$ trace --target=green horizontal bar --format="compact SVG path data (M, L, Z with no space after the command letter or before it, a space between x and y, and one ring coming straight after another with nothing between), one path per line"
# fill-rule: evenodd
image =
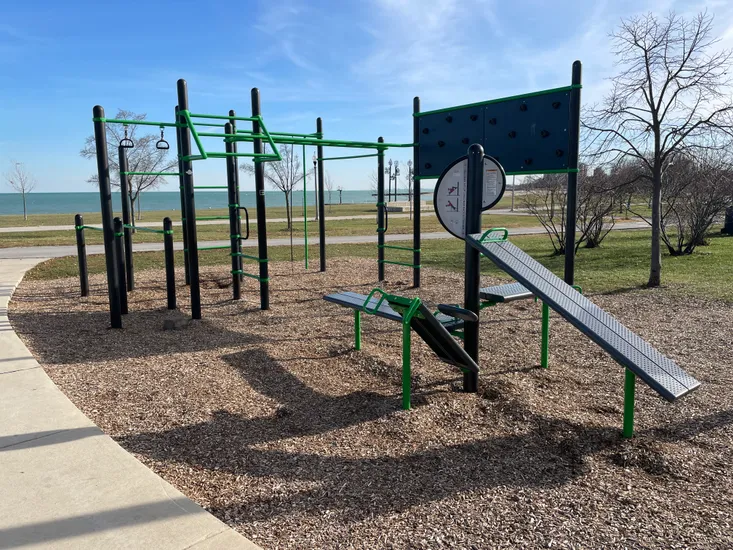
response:
M221 246L214 246L200 247L196 249L199 251L212 250L225 249L229 249L231 245L223 245Z
M114 235L116 237L123 237L124 235L124 233L122 232L115 232Z
M199 132L198 134L199 136L208 137L232 138L240 137L236 134L216 133L208 132ZM266 139L268 135L262 134L253 134L250 136L254 139Z
M266 263L270 260L266 259L263 259L256 256L253 256L242 253L232 253L231 256L238 257L240 257L257 261L261 263Z
M393 245L378 245L378 248L391 249L402 250L416 252L421 252L421 249L415 249L410 247L406 247Z
M145 175L168 176L179 176L182 174L175 172L177 173L157 172L123 172L124 175Z
M82 226L75 226L76 231L77 230L89 229L91 230L102 231L105 229L96 227L84 225Z
M323 161L332 160L337 160L352 159L363 158L376 157L380 155L378 154L368 154L364 155L356 155L350 156L334 157L318 158L317 160Z
M165 234L165 230L157 230L145 227L133 226L135 225L129 224L123 224L123 228L134 229L137 231L147 232L152 233L161 234Z
M378 263L397 265L414 268L419 268L422 266L401 262L392 261L384 260L378 260Z
M243 117L223 115L214 115L204 114L190 113L189 111L189 116L193 118L202 118L213 119L228 120L251 121L259 121L261 117Z
M256 275L250 274L245 272L241 270L233 270L229 273L234 274L238 274L255 279L261 282L269 282L271 278L262 278Z
M187 156L182 156L181 159L184 162L188 162L196 160L204 160L207 158L202 155L189 155Z
M114 119L98 117L93 117L93 122L115 123L127 125L142 125L164 127L186 127L186 124L170 123L163 122L145 121L140 121L121 119Z
M313 138L322 139L322 134L317 132L308 134L297 133L287 132L277 132L273 131L268 133L273 136L294 137Z
M278 136L274 141L283 144L323 146L346 147L368 149L375 149L380 150L392 147L414 147L413 143L407 144L388 143L372 142L360 142L344 140L331 140L311 138L292 137L292 138ZM237 136L236 141L252 141L254 139L242 132L242 136ZM238 134L242 131L237 131Z
M210 158L216 158L239 157L246 157L258 159L265 159L282 160L279 156L272 153L240 153L214 152L210 152L206 154Z
M441 176L439 175L429 175L423 176L413 175L414 179L418 180L437 179Z
M474 107L498 103L513 100L521 99L554 93L557 92L569 91L582 88L582 85L572 85L568 86L544 90L490 100L451 107L417 113L413 114L414 117L419 117L434 114L453 111L465 108Z
M194 189L228 189L228 186L194 186Z

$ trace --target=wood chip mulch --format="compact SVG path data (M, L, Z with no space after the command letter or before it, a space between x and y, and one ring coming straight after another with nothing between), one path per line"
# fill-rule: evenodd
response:
M622 441L623 370L574 328L552 314L550 369L539 369L540 305L528 300L482 311L480 393L462 394L460 372L438 361L416 335L413 339L414 409L400 411L401 337L399 324L364 315L362 352L353 350L353 312L322 300L323 294L347 289L366 294L376 283L375 261L345 258L330 261L325 274L284 263L272 263L271 311L258 310L257 282L246 280L244 300L233 303L225 269L207 268L202 273L203 318L181 330L162 330L165 319L188 313L188 291L179 272L179 312L166 312L163 272L139 272L123 330L109 331L104 277L91 277L93 296L80 299L76 279L22 282L11 302L10 317L15 329L59 387L88 416L132 454L203 507L266 549L500 548L733 548L733 367L733 305L687 298L683 288L627 291L590 297L704 383L699 390L676 403L666 403L642 383L637 386L636 439ZM430 304L462 302L461 275L425 268L420 296ZM387 289L412 296L408 270L389 266ZM485 285L500 282L484 276Z

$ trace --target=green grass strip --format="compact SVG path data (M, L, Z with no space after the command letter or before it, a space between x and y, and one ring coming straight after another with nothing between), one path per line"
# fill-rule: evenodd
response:
M410 247L406 247L393 245L378 245L378 248L388 249L392 249L408 251L417 252L421 252L421 249L415 249Z

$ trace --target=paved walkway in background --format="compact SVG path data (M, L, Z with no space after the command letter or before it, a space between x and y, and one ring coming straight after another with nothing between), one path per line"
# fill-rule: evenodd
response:
M29 226L7 227L0 227L0 233L14 233L48 231L71 231L75 229L72 223L67 225ZM376 214L340 216L329 216L327 212L326 217L327 221L342 220L371 219L376 220ZM527 216L529 213L518 211L512 211L508 209L491 210L491 214ZM229 225L229 220L206 220L197 222L197 226L208 225ZM162 227L162 221L153 222L149 221L140 221L135 224L140 227L147 227L158 228ZM410 218L410 213L388 213L390 219L403 218ZM287 218L275 218L267 219L268 223L283 223L287 222ZM422 217L431 216L435 216L433 209L422 212ZM303 223L303 217L293 217L294 223ZM254 215L251 215L250 224L256 225L257 221ZM91 227L101 228L102 224L87 224ZM202 216L206 216L206 210L201 210L197 213ZM174 221L173 226L181 226L181 221ZM308 218L309 223L315 223L318 221L313 218Z
M0 548L17 548L93 550L104 549L208 550L221 549L252 550L259 548L205 511L151 471L107 436L72 404L49 378L14 332L7 318L7 302L24 272L41 260L1 260L0 265Z
M77 252L75 246L48 246L5 248L0 248L0 259L9 258L15 259L26 258L46 258L70 256L76 256ZM377 235L356 235L354 236L339 236L327 237L327 244L352 244L377 243ZM541 234L545 232L542 227L510 228L510 236L521 235ZM134 243L134 252L155 251L163 251L163 243ZM644 229L650 227L644 222L624 222L615 224L614 230ZM422 240L455 239L448 232L430 232L421 234ZM412 234L388 234L384 236L387 242L408 241L412 239ZM268 239L268 246L290 246L289 238ZM210 246L223 246L229 244L228 239L219 241L199 241L199 247ZM103 245L87 245L87 255L104 254ZM241 243L246 248L257 246L257 239L251 239ZM293 238L293 245L300 246L304 244L304 238ZM309 238L309 246L315 246L319 245L319 238ZM181 242L175 242L174 247L178 250L182 250L183 246Z

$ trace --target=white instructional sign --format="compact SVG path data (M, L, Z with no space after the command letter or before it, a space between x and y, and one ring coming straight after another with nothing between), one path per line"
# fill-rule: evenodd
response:
M467 184L468 176L468 157L462 157L447 167L436 184L434 195L434 205L438 219L448 232L461 239L465 238ZM485 156L483 162L483 190L482 211L488 210L500 201L504 193L506 185L506 177L503 169L499 163L489 156Z

